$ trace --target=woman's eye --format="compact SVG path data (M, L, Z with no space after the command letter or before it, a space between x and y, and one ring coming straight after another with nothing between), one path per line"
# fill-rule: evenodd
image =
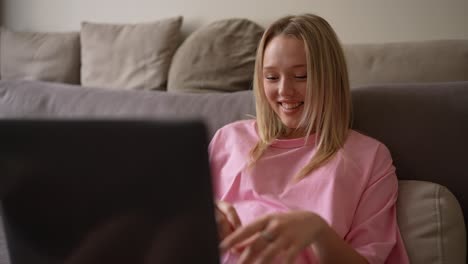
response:
M266 76L265 78L268 80L277 80L278 78L274 76Z
M302 80L307 79L307 75L296 75L295 78L297 79L301 79Z

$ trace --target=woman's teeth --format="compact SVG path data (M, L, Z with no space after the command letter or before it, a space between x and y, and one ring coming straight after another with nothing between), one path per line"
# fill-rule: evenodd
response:
M297 103L280 103L282 107L288 110L289 110L297 108L303 104L304 103L301 102Z

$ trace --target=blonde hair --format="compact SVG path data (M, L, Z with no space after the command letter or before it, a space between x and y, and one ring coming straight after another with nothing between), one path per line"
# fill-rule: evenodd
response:
M309 135L314 132L316 139L315 143L316 152L307 165L294 177L294 181L299 181L311 172L328 162L344 144L350 127L351 119L351 103L348 74L343 51L335 32L323 18L310 14L283 17L272 24L264 33L257 50L253 86L255 98L257 127L260 139L250 152L251 158L250 166L254 165L261 157L270 144L285 133L287 128L283 124L268 103L263 86L263 62L265 48L274 37L281 35L293 37L304 41L307 65L307 84L303 114L298 127L302 129Z

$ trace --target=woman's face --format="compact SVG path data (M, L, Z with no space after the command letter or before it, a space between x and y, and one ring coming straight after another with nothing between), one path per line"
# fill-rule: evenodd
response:
M265 47L263 63L263 83L265 94L269 104L286 127L292 129L297 128L301 119L304 107L304 100L306 92L307 76L307 63L304 42L300 39L290 36L280 35L273 38Z

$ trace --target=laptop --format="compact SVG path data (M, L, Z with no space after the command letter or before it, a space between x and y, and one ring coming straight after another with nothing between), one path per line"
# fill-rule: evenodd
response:
M207 152L207 137L204 125L199 121L92 120L1 120L0 127L0 194L5 232L12 264L49 263L85 264L90 263L219 263L218 244Z

